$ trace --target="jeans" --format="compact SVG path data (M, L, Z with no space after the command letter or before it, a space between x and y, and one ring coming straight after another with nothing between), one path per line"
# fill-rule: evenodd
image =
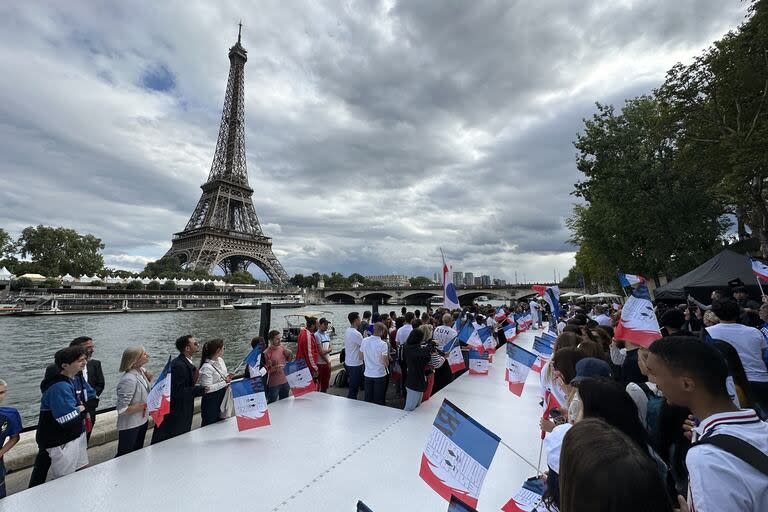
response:
M5 472L6 474L4 462L2 458L0 458L0 499L4 498L6 497L6 493Z
M148 426L148 422L143 423L145 424L133 428L118 430L118 445L116 457L141 449L144 446L145 438Z
M364 368L362 364L358 366L347 366L347 372L349 383L349 388L347 398L356 399L358 395L358 391L363 385L363 376Z
M266 392L267 403L272 403L278 400L288 398L290 390L290 386L287 382L285 383L274 386L267 387Z
M387 379L386 375L381 377L365 377L364 390L364 400L367 402L374 403L380 405L385 405L385 401L387 385Z
M407 411L412 411L420 405L423 396L423 392L419 391L415 391L407 387L406 388L406 398L404 410Z

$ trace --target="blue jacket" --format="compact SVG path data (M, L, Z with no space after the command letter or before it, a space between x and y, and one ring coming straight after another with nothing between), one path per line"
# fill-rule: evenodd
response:
M50 448L62 445L79 437L84 430L84 420L87 413L79 410L78 405L83 405L88 398L95 395L95 391L81 376L71 379L61 374L59 374L43 381L41 385L43 392L36 436L37 445L41 448Z

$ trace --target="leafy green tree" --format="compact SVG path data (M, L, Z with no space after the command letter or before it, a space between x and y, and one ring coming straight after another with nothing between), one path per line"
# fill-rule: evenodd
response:
M204 287L204 291L207 291L212 292L216 291L216 287L214 283L208 282L210 283L205 283Z
M160 290L161 286L160 282L156 280L154 280L149 282L146 286L146 290L154 290L152 291Z
M204 291L205 289L205 284L201 282L195 282L191 285L190 290L195 291Z
M102 269L104 261L100 251L104 248L102 240L90 234L82 235L71 229L60 227L56 228L40 225L25 228L16 244L20 255L24 258L28 258L38 265L40 273L49 276L63 275L68 273L72 275L93 275Z
M141 290L143 289L143 285L141 281L139 280L132 280L127 284L126 289L129 290Z
M433 280L427 277L423 276L419 276L410 278L409 279L411 286L416 287L430 286L434 284Z
M142 274L147 277L172 277L177 276L183 273L182 266L179 259L175 256L167 256L153 262L150 262L146 264Z
M16 252L15 244L8 232L4 229L0 227L0 259L4 259L12 257Z
M178 288L177 287L176 283L172 280L165 280L160 287L161 290L168 291L174 291Z
M678 64L669 71L666 81L658 90L658 95L664 102L678 130L675 139L681 155L680 162L700 181L708 183L713 193L718 195L737 218L739 236L745 236L747 226L755 237L759 239L762 256L768 258L768 152L764 149L768 135L768 2L758 1L751 4L747 21L736 30L728 33L688 65Z
M578 151L577 167L586 178L576 184L574 194L582 200L567 223L573 234L570 242L581 247L577 258L577 267L584 275L589 284L616 286L616 270L642 274L652 278L661 273L678 275L706 260L721 243L721 238L728 224L723 215L723 208L706 183L679 162L674 136L676 127L658 100L651 96L642 96L626 102L620 114L613 107L597 104L597 113L585 122L584 131L578 135L575 145Z
M579 269L574 264L569 270L568 274L563 278L559 284L560 288L580 288L581 286Z
M61 284L61 281L57 278L48 278L37 286L44 288L59 288Z
M227 283L248 284L252 284L256 282L255 278L247 271L237 271L230 274L226 275L221 278Z

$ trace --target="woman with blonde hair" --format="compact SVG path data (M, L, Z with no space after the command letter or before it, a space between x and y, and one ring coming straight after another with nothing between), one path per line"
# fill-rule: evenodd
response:
M116 401L118 440L117 457L125 454L143 448L148 422L146 407L152 374L142 367L149 361L149 356L143 346L135 346L124 349L119 369L122 374L117 384Z

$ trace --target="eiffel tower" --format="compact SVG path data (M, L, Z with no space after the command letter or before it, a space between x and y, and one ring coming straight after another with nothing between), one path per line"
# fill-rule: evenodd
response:
M201 186L203 193L184 230L174 234L171 247L165 256L176 256L186 268L204 270L212 273L217 264L226 273L246 270L251 263L256 264L275 285L287 283L288 275L272 251L272 239L264 235L252 201L253 189L249 186L247 172L244 133L244 66L247 60L247 52L241 44L241 27L240 23L237 43L229 49L230 68L223 110L217 143L212 165L207 181Z

